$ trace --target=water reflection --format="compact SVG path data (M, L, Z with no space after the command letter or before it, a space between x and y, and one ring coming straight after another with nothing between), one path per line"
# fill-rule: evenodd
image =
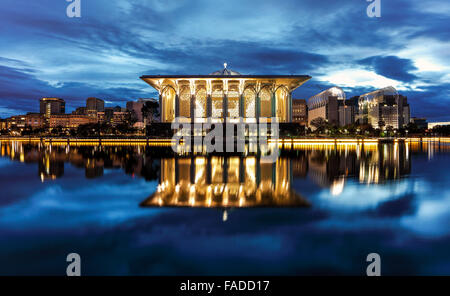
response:
M441 275L450 273L449 243L450 199L448 167L450 163L450 145L426 142L380 144L295 144L282 148L277 163L269 163L257 155L174 155L171 149L142 145L45 145L38 143L0 141L0 181L2 188L0 203L0 233L6 243L0 245L0 274L33 274L64 275L66 266L65 256L74 250L86 258L83 269L86 275L193 275L255 274L264 275L331 274L365 274L367 253L376 252L382 256L383 275L425 274Z
M308 202L293 191L292 186L291 160L286 158L280 158L274 163L265 161L259 157L251 156L243 157L219 157L170 158L162 160L161 167L161 179L155 194L141 204L145 206L182 206L199 207L225 207L286 206L307 206Z
M347 181L352 180L367 184L378 184L396 180L409 175L411 171L410 153L426 152L432 156L435 150L445 149L449 146L437 147L424 143L419 145L415 143L372 144L342 144L298 145L281 150L280 157L273 163L257 155L234 155L198 156L174 155L170 148L165 147L133 146L73 146L62 143L57 145L11 141L0 143L1 156L25 163L37 163L38 175L43 182L63 177L65 162L85 170L85 178L90 179L102 177L106 168L121 168L127 174L144 178L148 180L158 180L159 184L155 193L140 204L144 206L236 207L275 206L305 206L309 204L301 192L295 192L292 188L292 178L309 178L320 187L329 188L332 195L339 195L343 190Z

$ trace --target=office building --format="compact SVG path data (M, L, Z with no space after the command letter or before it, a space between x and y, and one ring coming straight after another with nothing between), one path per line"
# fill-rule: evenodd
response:
M375 128L385 129L390 126L391 127L397 129L403 126L403 100L400 100L400 97L394 87L387 87L368 93L364 94L359 97L358 109L358 117L360 124L363 123L371 124Z
M354 121L354 108L351 106L346 106L346 96L344 91L339 87L334 86L308 99L308 126L311 126L311 122L315 119L322 118L330 124L341 126L345 125L350 124Z
M306 125L308 121L308 112L307 107L306 100L302 99L293 99L292 102L292 122L297 123L304 125Z
M44 114L45 118L49 118L51 116L49 115L58 114L64 114L65 112L65 101L59 98L42 98L40 101L40 114Z

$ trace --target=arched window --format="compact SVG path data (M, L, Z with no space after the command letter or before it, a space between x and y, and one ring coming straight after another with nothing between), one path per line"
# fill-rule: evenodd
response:
M206 89L203 87L197 91L195 98L195 118L205 118L206 116L207 100L207 96Z
M162 112L163 118L163 122L170 122L174 120L175 116L175 97L176 93L174 89L170 87L166 87L163 92L162 95L163 102L162 106L163 108Z
M181 91L179 97L180 106L179 107L179 116L182 117L190 118L190 101L191 97L190 88L186 86L181 87Z
M227 96L228 104L228 117L231 118L238 118L239 116L239 105L240 97L239 90L237 85L230 85Z
M277 89L276 94L276 116L279 122L286 122L288 121L287 106L289 98L288 93L288 92L285 87L282 86Z
M260 92L259 96L260 98L260 107L261 105L260 111L261 109L260 117L267 117L267 118L271 117L271 102L272 94L270 90L266 87L264 87Z
M256 116L256 95L254 91L250 88L246 88L248 89L245 89L243 94L244 96L244 110L245 110L244 114L246 118L255 118Z
M219 118L223 119L223 90L221 85L213 85L213 88L211 96L212 104L212 117L215 118Z

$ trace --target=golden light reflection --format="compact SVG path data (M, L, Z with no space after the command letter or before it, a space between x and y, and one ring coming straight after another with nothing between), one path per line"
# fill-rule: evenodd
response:
M12 160L27 163L37 163L37 177L44 183L63 177L65 162L85 169L86 178L95 178L103 175L103 168L122 168L132 175L151 176L152 180L160 180L152 199L150 198L142 205L153 206L223 207L292 206L304 205L305 201L293 189L292 177L310 179L316 184L329 190L329 194L337 197L345 191L346 184L351 180L364 184L377 184L399 180L411 173L411 159L419 152L431 158L441 152L450 152L450 141L441 137L430 139L400 139L389 144L385 144L372 141L359 141L323 139L317 142L308 142L304 140L282 140L291 143L292 148L281 150L281 155L275 163L268 162L257 155L243 155L228 156L224 154L216 155L181 155L171 154L161 159L159 153L151 157L157 158L158 165L144 168L149 154L156 150L152 144L162 145L164 151L172 151L164 144L171 143L163 140L127 142L122 146L124 140L110 141L102 140L101 144L93 139L73 141L49 139L36 140L32 139L9 140L1 139L0 149L2 156Z
M172 188L168 187L162 191L158 190L140 205L145 206L166 206L189 207L221 207L225 208L232 207L297 206L306 206L310 204L302 197L291 190L291 162L287 159L280 159L275 163L267 163L256 157L245 158L241 157L214 157L190 160L185 158L175 159L175 163L162 159L161 170L174 172L177 178ZM196 179L194 184L185 182L190 179L189 174L197 171L197 164L205 167L205 174L201 174L201 179ZM189 183L189 197L185 198L177 192ZM166 184L163 178L159 184ZM201 192L206 192L206 196Z

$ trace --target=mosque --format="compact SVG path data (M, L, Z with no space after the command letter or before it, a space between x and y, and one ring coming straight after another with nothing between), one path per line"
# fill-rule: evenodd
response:
M145 75L140 78L157 90L159 94L161 121L168 123L179 117L186 118L189 122L202 123L210 119L213 123L226 122L235 122L242 117L246 123L258 122L262 118L266 118L268 123L275 116L280 123L292 123L292 92L312 77L305 75L245 75L227 68L226 62L223 69L207 75Z

